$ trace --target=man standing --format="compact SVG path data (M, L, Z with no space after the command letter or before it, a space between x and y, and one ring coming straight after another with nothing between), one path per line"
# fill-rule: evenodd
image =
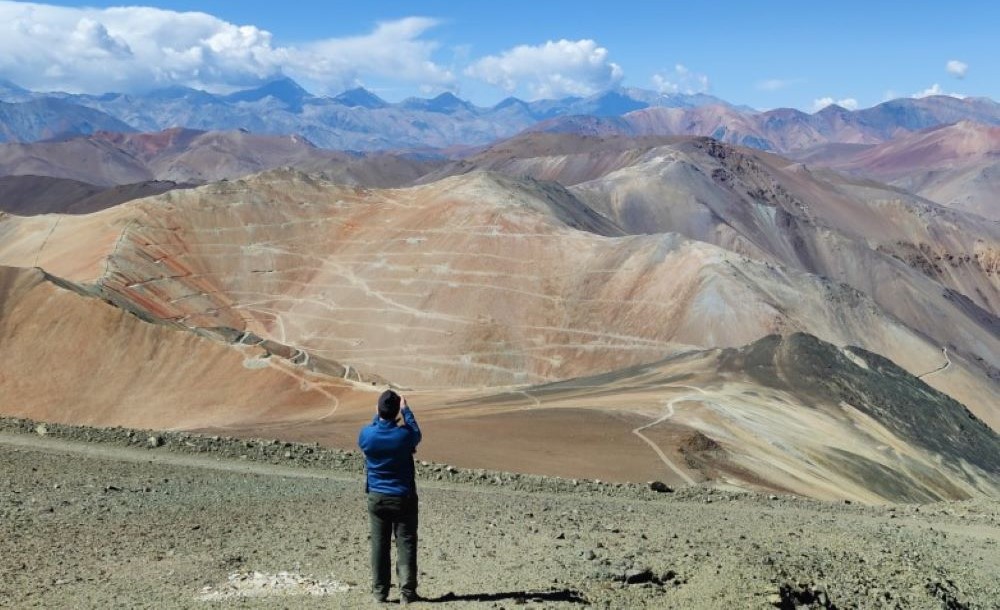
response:
M385 390L378 399L377 413L371 424L361 429L358 443L365 456L366 466L366 486L371 538L371 560L373 579L373 594L377 602L387 601L390 584L390 538L395 534L398 555L397 574L400 584L400 604L407 604L420 599L416 592L417 586L418 499L416 491L413 455L422 437L414 416L405 399L392 390ZM402 402L403 425L396 423Z

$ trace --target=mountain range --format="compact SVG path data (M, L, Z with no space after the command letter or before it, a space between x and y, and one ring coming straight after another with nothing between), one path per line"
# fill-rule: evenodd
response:
M896 100L856 112L833 106L813 114L786 109L758 112L705 96L663 96L630 88L566 100L526 102L512 98L483 109L450 94L390 103L361 88L321 98L286 79L222 96L176 87L139 96L38 94L1 82L4 143L0 143L0 341L9 357L0 371L0 413L49 421L172 428L354 446L356 427L369 420L373 393L391 385L423 404L428 457L461 465L571 476L727 485L867 501L920 501L1000 495L1000 229L995 196L1000 165L1000 115L993 101L944 97Z
M411 98L393 104L360 87L329 97L312 95L292 80L285 77L252 89L221 96L179 85L137 95L120 94L86 95L59 93L31 93L9 82L0 84L0 100L5 101L0 119L0 141L33 141L93 133L97 130L122 131L157 131L177 127L202 130L228 130L243 129L259 134L297 134L324 148L363 150L440 147L483 144L513 134L541 120L564 115L586 114L609 116L657 105L692 107L705 104L726 104L709 95L664 95L633 89L606 92L584 98L577 97L529 102L510 97L489 108L479 107L446 92L431 99ZM47 130L34 129L32 119L43 111L39 104L59 104L66 120Z
M759 149L786 152L831 143L876 144L907 133L964 120L993 125L1000 124L1000 104L983 98L958 99L946 96L892 100L871 108L853 111L834 105L812 114L788 108L761 112L705 94L663 94L635 88L622 88L585 96L528 102L510 97L491 107L479 107L447 92L430 99L410 98L393 104L362 88L352 89L331 97L313 95L289 78L282 78L251 89L223 95L177 86L139 94L100 94L33 93L8 82L0 82L0 141L29 142L91 134L98 130L154 132L178 127L199 130L247 130L258 135L298 135L323 148L346 150L429 149L482 145L529 130L598 134L643 135L699 135Z
M788 108L759 112L746 112L730 106L706 105L693 108L651 107L633 111L617 117L603 117L592 115L564 116L546 120L532 127L531 131L601 135L701 135L721 141L764 150L786 153L834 143L849 144L874 144L926 129L963 121L992 125L1000 125L1000 104L985 98L959 99L947 96L935 96L924 98L891 100L870 108L851 111L834 104L812 114Z

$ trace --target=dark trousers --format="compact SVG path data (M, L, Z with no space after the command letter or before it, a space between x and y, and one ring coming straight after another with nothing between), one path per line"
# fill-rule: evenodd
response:
M371 561L373 580L372 592L377 596L384 596L388 594L391 581L390 571L391 537L395 534L397 550L397 576L399 580L401 595L412 596L416 594L417 585L418 499L416 495L406 496L392 496L373 493L369 493L367 498L370 521Z

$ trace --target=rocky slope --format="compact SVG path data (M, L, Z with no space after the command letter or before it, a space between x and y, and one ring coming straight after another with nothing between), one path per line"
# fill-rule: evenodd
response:
M1000 127L963 121L958 123L926 130L896 138L875 146L855 148L824 146L797 154L796 158L812 165L827 167L891 184L944 205L972 213L994 221L1000 220L1000 206L996 194L1000 188Z
M934 368L941 360L939 348L913 349L925 340L883 313L860 294L812 276L668 234L619 237L618 227L557 187L478 174L409 189L384 191L343 187L291 172L277 172L242 181L171 193L85 217L11 219L1 224L0 260L15 266L37 265L71 281L97 283L158 318L176 320L195 327L230 326L352 363L405 385L466 386L540 382L617 368L661 357L676 345L739 346L776 330L806 330L839 343L855 341L916 368ZM430 368L411 367L403 354L389 350L405 327L410 351L435 362ZM381 312L381 325L366 322L371 311ZM958 322L947 332L965 332ZM663 320L652 327L645 320Z
M533 607L663 608L668 607L815 608L990 608L999 594L995 577L1000 561L995 540L1000 533L1000 513L995 502L944 503L883 508L813 502L782 495L757 495L691 488L671 494L633 487L538 479L539 488L526 494L512 475L473 472L421 467L421 593L435 603L454 608ZM44 438L4 422L0 424L0 470L0 603L11 606L196 608L211 603L249 607L356 608L369 604L367 535L357 460L343 454L325 459L315 447L173 435L160 435L161 446L151 449L144 435L112 431L53 429ZM114 443L77 443L65 438L110 440Z
M764 490L790 490L825 499L907 502L996 494L1000 436L961 405L883 358L855 347L838 348L809 335L795 334L784 337L771 336L740 348L687 352L652 363L602 374L465 399L452 406L474 412L486 407L493 428L515 430L509 422L524 409L562 413L551 422L536 416L531 424L550 436L549 451L571 453L574 440L560 441L557 429L565 429L566 422L587 420L587 411L634 412L645 415L630 424L631 432L660 453L666 472L658 475L673 486L702 480ZM592 442L606 453L613 451L610 442ZM548 472L572 476L570 471L557 472L558 461L554 459ZM504 419L492 412L506 413L507 425L502 427ZM617 424L605 422L608 434ZM432 410L431 422L441 426Z
M481 166L505 174L561 181L575 196L634 235L674 231L695 240L711 243L749 258L834 279L871 298L888 313L927 336L966 364L934 376L932 383L969 404L994 404L1000 399L991 383L974 382L959 371L977 369L973 377L997 378L995 363L1000 352L997 319L1000 289L996 260L1000 247L1000 230L978 217L951 210L881 184L811 169L776 156L696 138L662 141L595 138L555 134L529 134L498 144L462 162L446 166L437 174L470 172ZM903 364L915 374L937 369ZM992 423L994 416L979 412Z
M234 349L210 333L196 334L174 324L141 320L129 311L106 303L101 293L49 276L41 270L0 267L0 340L8 357L0 368L0 412L62 422L154 426L163 428L222 425L241 419L264 422L289 410L301 417L317 418L327 414L338 404L338 395L348 401L355 385L331 375L309 381L310 370L290 362L295 351L248 342Z
M632 235L558 184L475 172L408 189L368 189L338 185L304 174L284 170L135 201L91 215L0 218L0 261L10 266L43 268L46 272L9 270L3 312L5 343L20 355L6 382L4 412L53 420L230 430L352 446L355 428L369 418L372 394L388 379L428 406L429 454L461 465L626 480L662 477L673 485L702 481L868 501L950 498L995 494L996 465L975 455L954 453L955 433L944 446L927 446L880 395L823 395L824 409L814 409L816 396L795 385L782 387L779 399L752 375L728 381L710 348L740 348L770 333L808 332L836 345L855 345L890 358L908 371L861 361L878 372L868 385L898 383L928 412L968 414L911 376L949 392L964 387L970 409L990 426L996 426L995 385L962 353L941 350L924 329L906 325L859 291L777 261L757 260L675 234ZM101 353L136 353L128 368L109 361L99 375L75 365L67 340ZM656 383L633 387L628 369L675 355ZM38 361L52 361L66 376L58 384L31 372ZM964 342L961 316L931 330ZM836 349L822 343L825 364L844 364ZM195 390L198 404L169 406ZM824 430L822 437L787 435L801 429ZM161 367L135 371L154 354ZM195 373L208 360L216 377ZM980 349L992 349L989 336L978 335ZM967 446L990 448L990 435ZM81 398L80 382L95 387Z
M0 101L0 142L31 142L91 134L102 130L127 132L136 131L133 127L126 123L98 110L59 99L43 98L12 102Z

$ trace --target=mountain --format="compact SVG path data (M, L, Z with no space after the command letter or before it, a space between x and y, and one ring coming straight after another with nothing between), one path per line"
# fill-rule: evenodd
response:
M670 342L710 347L742 345L774 330L779 308L785 328L817 331L843 342L865 329L864 345L895 355L913 368L940 363L940 349L920 338L872 303L814 275L789 268L777 276L767 263L674 234L625 235L623 230L558 186L479 173L445 179L428 185L385 191L329 185L285 169L252 178L245 188L234 189L225 183L169 193L169 207L152 197L84 217L63 217L49 239L54 249L39 255L31 234L16 228L51 223L52 218L11 219L3 224L5 265L29 238L26 254L51 273L75 282L98 283L159 318L186 319L191 326L230 326L324 353L350 355L339 359L404 384L473 385L549 381L646 362L671 350ZM415 371L386 349L398 324L411 328L410 349L435 357L432 369ZM292 301L259 313L236 308L230 291L249 294L281 288L297 292ZM229 258L209 227L218 227L237 250L244 249L266 224L269 242L282 242L280 257L262 242L237 259ZM109 247L108 232L117 233L130 226L115 249L115 263L85 271L78 265ZM164 226L188 245L167 264L157 236ZM352 320L362 324L368 307L387 307L382 327L335 330ZM196 288L172 268L200 269L195 280L204 298L176 300ZM511 257L510 245L520 245L504 275L487 279L497 256ZM364 284L379 281L397 285L397 297L363 289ZM666 310L674 311L668 323L648 328L641 320ZM336 286L339 315L329 318L323 304ZM707 309L699 303L720 299L742 307ZM377 223L357 225L374 204L379 211ZM887 342L889 336L910 337L905 352ZM448 252L480 253L459 266ZM493 238L490 217L499 214L505 221ZM547 290L522 291L526 276ZM55 243L80 249L80 256L69 256ZM535 258L549 261L547 269L529 269ZM363 339L358 346L343 347L344 337ZM392 247L370 251L371 238ZM344 222L330 235L329 216ZM419 257L411 263L391 262L404 255ZM283 265L317 256L316 263ZM486 226L484 231L465 231L464 226ZM361 256L361 268L344 264ZM213 236L204 246L198 242L204 234ZM785 302L785 293L798 295L794 302ZM469 323L470 310L483 321ZM633 295L622 301L619 290Z
M453 115L460 113L478 114L480 110L470 103L460 99L450 92L445 92L432 99L414 98L409 98L400 103L400 108L417 111Z
M303 386L297 375L284 371L281 357L265 360L266 348L257 346L237 352L218 340L188 332L174 325L144 320L102 299L99 291L56 278L39 269L16 269L0 266L0 281L4 298L0 307L0 339L9 353L25 354L23 358L12 358L4 366L4 395L0 399L4 413L11 413L14 395L35 396L30 402L38 417L53 421L73 421L96 424L118 421L134 425L183 426L187 423L225 423L235 416L266 419L269 410L292 404L302 413L327 411L328 395ZM263 359L262 365L249 370L247 360ZM80 362L87 362L88 374L81 374ZM17 378L16 389L5 380ZM256 399L263 395L271 397L265 403Z
M265 84L257 88L236 92L225 97L225 101L233 103L248 102L258 102L270 98L279 103L283 108L293 112L301 112L305 101L315 96L304 89L293 80L289 78L281 78Z
M867 126L883 140L896 136L899 129L912 132L932 127L966 120L978 123L994 125L1000 124L1000 103L987 98L957 98L949 96L931 96L922 98L904 98L891 100L870 108L858 110L853 113L861 124Z
M643 103L648 107L662 107L691 108L703 106L730 106L731 104L717 97L704 93L662 93L631 87L620 89L623 95L635 101ZM745 112L756 112L753 108L738 105L737 110Z
M619 117L631 112L648 108L694 108L713 105L731 107L726 101L706 94L671 94L667 95L636 88L620 88L596 93L586 97L569 97L557 100L541 100L528 103L522 102L533 119L541 121L558 117ZM509 100L500 104L510 105Z
M90 108L120 121L117 127L103 126L59 129L55 135L92 132L96 129L152 132L178 127L205 131L244 130L263 135L299 134L323 148L346 150L412 150L486 145L526 130L565 133L637 135L700 135L735 144L779 152L797 151L831 143L877 144L903 134L963 120L1000 125L1000 105L988 99L939 97L893 100L868 109L852 111L833 105L811 115L791 108L762 112L731 104L707 94L665 94L634 88L617 88L587 96L527 102L510 97L489 108L480 108L447 91L431 99L413 98L391 104L361 87L330 97L312 95L292 79L283 77L253 88L221 96L176 85L138 95L110 93L102 95L31 94L32 101L49 100ZM52 131L20 129L18 140L29 141L51 137ZM34 123L48 125L54 117L34 117ZM23 90L9 84L10 96L23 96Z
M489 109L449 94L391 105L360 89L336 98L311 96L291 81L281 80L229 97L176 87L139 96L44 96L24 103L80 109L83 101L152 122L174 117L297 130L274 136L240 127L222 130L99 131L41 142L0 144L0 343L14 362L0 371L0 414L68 422L225 431L354 447L356 426L369 419L372 394L390 384L426 405L427 455L476 469L498 464L528 472L689 485L717 485L870 502L918 502L1000 496L1000 225L987 219L997 147L995 104L987 100L899 100L859 112L832 105L813 115L788 108L756 113L723 104L700 105L622 90L557 101L506 100ZM373 149L403 143L420 154L340 152L317 147L310 134ZM467 144L431 151L429 142ZM496 140L517 125L519 136Z
M386 108L389 104L373 93L362 87L358 87L343 92L333 97L332 101L351 108L358 107L370 109Z
M144 182L155 178L143 162L103 139L92 137L82 137L59 141L0 144L0 175L11 176L43 176L67 179L102 187Z
M6 102L8 103L29 101L35 97L33 93L5 79L0 79L0 102Z
M548 411L574 412L574 417L592 417L587 410L620 410L623 404L642 405L650 419L639 431L664 452L664 458L680 473L699 481L705 477L744 482L752 477L761 488L780 489L792 480L797 492L832 500L847 495L870 502L891 501L918 502L966 495L961 487L992 489L992 475L965 477L951 469L959 464L976 463L980 473L998 473L998 434L957 403L883 357L853 346L838 347L805 333L766 336L750 344L728 349L690 351L646 364L599 375L568 380L463 401L451 406L471 409L483 402L495 410L512 409L536 399ZM613 452L620 460L639 462L620 449L598 443L602 456ZM902 451L888 460L882 441ZM499 417L484 416L484 425L504 425ZM616 424L604 421L605 433L610 436ZM573 451L556 440L560 455ZM507 413L505 428L512 428L513 411ZM940 468L934 455L953 465ZM543 418L535 416L534 425L544 425ZM684 485L683 475L671 481Z
M603 117L604 116L619 116L638 109L649 107L650 103L635 98L622 91L608 91L582 100L570 106L566 113Z
M28 101L12 103L0 102L0 142L30 142L56 139L89 134L103 130L129 132L135 130L129 125L105 113L80 105L52 98L40 98Z
M795 157L811 165L825 167L889 183L944 205L976 214L992 220L1000 220L1000 208L996 195L1000 190L1000 126L985 125L963 121L953 124L935 127L898 137L877 145L845 148L828 145L802 151Z
M0 144L0 175L14 176L34 175L69 179L105 187L157 181L184 183L234 179L267 169L284 166L293 166L306 171L323 172L330 178L346 184L360 183L379 186L395 186L412 181L438 164L401 155L382 154L358 155L319 149L302 137L256 135L241 131L211 132L182 129L172 129L154 133L123 133L99 132L89 136L58 141L27 144Z
M936 343L938 353L919 365L902 354L889 356L915 374L934 369L944 349L966 361L962 368L950 368L947 376L935 375L931 383L976 409L992 426L1000 422L1000 413L984 414L986 405L1000 400L993 379L1000 379L995 363L1000 350L1000 288L995 271L1000 251L1000 228L977 217L945 208L888 186L830 173L815 173L800 164L751 149L734 147L703 138L648 138L643 140L535 133L505 141L426 176L425 181L485 169L513 176L557 181L582 201L633 235L675 232L699 242L711 243L739 255L830 279L848 290L843 299L865 294L888 313ZM868 346L873 352L888 354L885 348ZM776 314L775 323L780 329L782 314Z
M195 104L207 104L217 101L217 97L207 92L183 86L177 85L154 90L142 96L144 100L163 102L172 102L183 101ZM128 100L133 98L120 94L107 94L91 98L104 102L108 102L120 99Z
M574 97L526 102L512 98L491 108L480 108L448 92L431 99L412 98L391 105L363 88L351 89L331 98L312 95L290 78L280 78L258 87L221 96L180 86L174 86L136 95L110 93L102 95L30 94L36 98L54 99L91 108L114 117L134 130L150 132L179 127L208 131L244 129L259 134L299 134L325 148L360 150L446 148L462 145L482 145L514 134L541 120L562 116L587 115L614 117L636 109L661 106L696 107L708 104L728 105L721 100L705 95L663 95L639 89L621 89L598 93L585 98Z
M674 483L705 481L869 501L961 498L997 494L996 387L973 357L998 353L997 331L971 319L973 309L937 297L944 289L873 254L866 260L845 236L826 243L807 231L847 235L836 219L865 212L865 202L841 199L824 204L805 199L800 189L820 187L760 153L688 139L631 152L618 140L608 152L591 142L596 177L573 186L478 171L402 189L356 188L286 169L132 201L91 215L0 217L0 265L23 269L3 286L0 338L27 356L16 366L31 382L3 388L20 415L74 421L221 429L230 426L353 446L357 421L370 416L371 382L390 381L433 407L421 422L430 437L448 440L426 449L439 455L476 442L475 460L504 455L529 471L557 459L566 463L614 453L618 478L646 480L654 472ZM642 235L631 226L637 217L616 213L619 199L650 207L657 193L625 192L617 181L627 173L670 175L670 156L704 200L656 199L680 206L709 205L725 222L693 210L687 232L719 236L712 244L652 225ZM935 315L908 315L878 290L877 298L808 269L803 255L824 249L830 259L878 275L894 270L886 285L905 304L918 295ZM63 342L84 345L101 368L71 366ZM54 381L29 374L37 361L59 362ZM220 387L186 402L175 391L211 383ZM130 359L121 365L100 356L112 347ZM514 442L539 436L555 439L550 445ZM964 389L970 411L940 391L959 396ZM921 218L937 231L945 225L929 214ZM621 197L596 197L613 186ZM16 333L33 323L37 333Z

